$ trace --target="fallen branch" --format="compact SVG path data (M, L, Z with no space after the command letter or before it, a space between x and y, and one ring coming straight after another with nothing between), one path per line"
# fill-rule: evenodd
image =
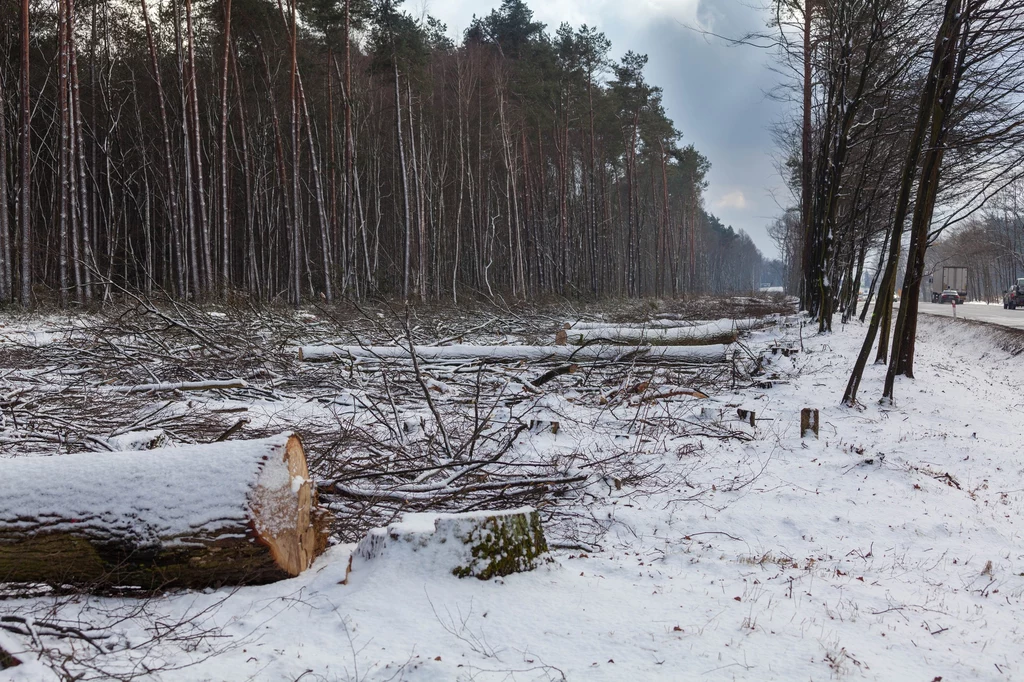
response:
M212 380L198 381L142 384L131 386L106 386L108 390L116 392L133 393L179 391L199 391L244 388L248 387L247 382L241 379L230 379L228 380Z
M404 491L400 488L384 489L364 489L338 484L333 485L333 491L346 496L361 498L384 499L402 502L431 500L462 495L472 492L491 490L502 490L507 491L518 488L532 488L556 485L564 485L586 481L588 477L584 475L577 476L524 478L475 483L457 487L441 487L428 491Z

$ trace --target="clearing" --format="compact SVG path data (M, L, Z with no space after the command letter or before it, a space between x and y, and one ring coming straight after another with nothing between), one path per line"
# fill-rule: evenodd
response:
M335 515L334 543L303 575L268 585L139 595L124 592L93 596L11 585L0 605L0 648L23 663L0 671L0 679L333 680L1005 680L1022 678L1024 563L1019 524L1024 498L1024 471L1006 409L1021 403L1007 338L982 325L922 317L916 379L897 382L895 406L876 404L885 368L869 365L860 392L866 404L855 410L838 404L864 329L855 323L820 337L778 305L748 300L659 307L634 303L616 308L450 309L275 312L139 304L90 316L0 316L0 457L111 450L267 436L291 429L301 434L324 501ZM430 553L406 552L369 560L352 554L368 529L392 524L407 512L506 509L524 506L540 510L552 558L535 570L486 581L456 578ZM642 319L721 325L720 318L743 320L741 341L703 357L597 353L576 361L561 354L497 363L440 352L413 365L407 357L338 357L328 362L299 361L299 346L550 346L563 322ZM800 409L820 409L819 438L800 436Z

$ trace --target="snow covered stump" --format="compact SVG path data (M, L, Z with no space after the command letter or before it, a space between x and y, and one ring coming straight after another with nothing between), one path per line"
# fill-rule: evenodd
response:
M427 561L448 570L457 577L474 577L484 580L530 570L541 564L548 549L538 511L530 507L512 510L450 514L412 513L404 515L403 521L371 530L356 548L357 555L366 560L393 558L400 559L403 554L416 554L419 561Z
M0 460L0 583L39 583L96 590L123 587L149 589L267 583L300 574L325 545L315 498L301 442L295 434L285 433L271 438L129 452L91 453Z
M20 665L21 661L9 653L2 647L0 647L0 671Z

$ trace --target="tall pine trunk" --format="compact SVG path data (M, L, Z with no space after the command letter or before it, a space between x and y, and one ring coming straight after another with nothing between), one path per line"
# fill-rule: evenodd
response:
M30 63L29 0L22 0L21 23L21 97L20 168L19 224L21 241L21 269L20 302L25 307L31 307L33 300L32 291L33 271L33 233L31 221L31 110L30 87Z

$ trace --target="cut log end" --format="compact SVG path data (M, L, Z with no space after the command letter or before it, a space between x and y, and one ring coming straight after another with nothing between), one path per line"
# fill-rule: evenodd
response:
M255 534L269 548L272 558L279 568L291 576L296 576L310 566L316 555L319 530L313 522L312 513L315 502L306 459L299 438L292 434L283 449L280 463L270 462L264 467L252 493L250 504ZM283 476L278 464L284 464L287 477Z

